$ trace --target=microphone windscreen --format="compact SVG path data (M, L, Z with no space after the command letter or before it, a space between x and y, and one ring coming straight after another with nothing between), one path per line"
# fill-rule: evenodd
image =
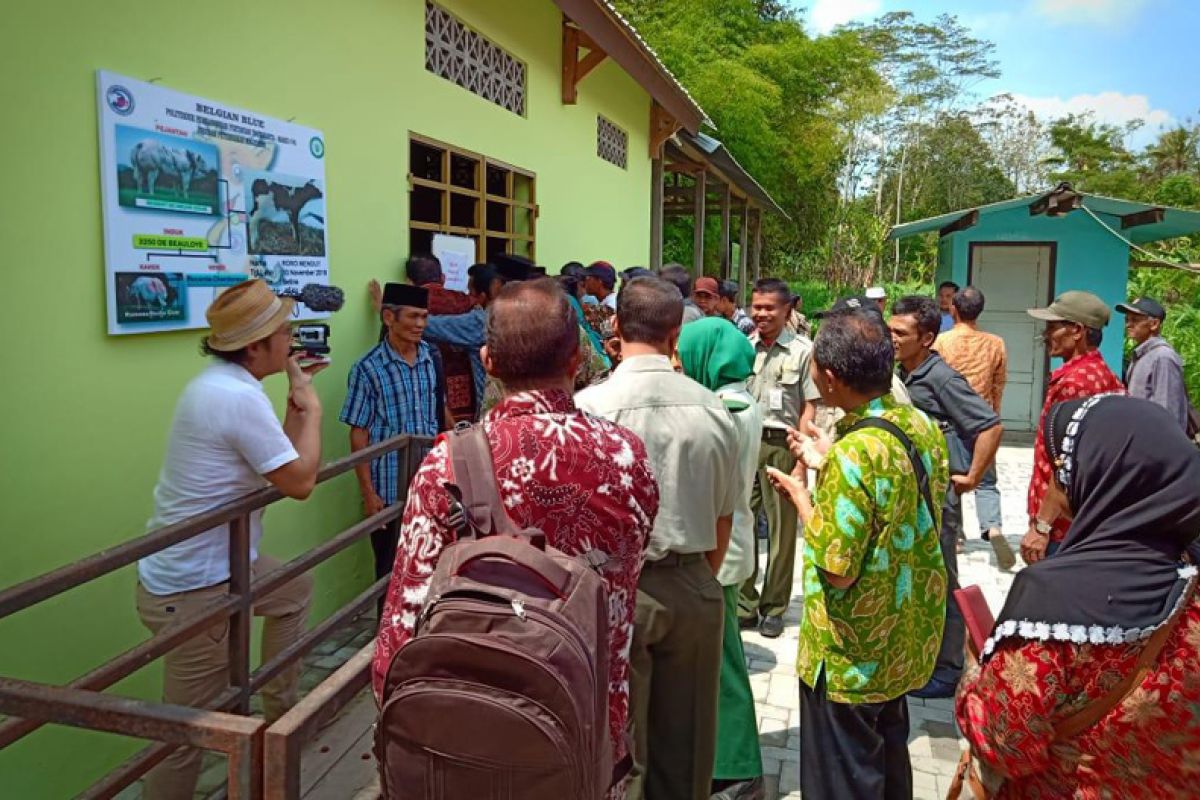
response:
M341 309L344 303L344 293L340 288L331 285L307 284L302 289L297 298L312 311L321 312L335 312Z

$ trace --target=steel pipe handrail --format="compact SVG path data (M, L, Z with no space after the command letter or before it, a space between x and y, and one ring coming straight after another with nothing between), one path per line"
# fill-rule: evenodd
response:
M318 472L318 484L392 452L404 451L398 502L336 534L333 538L256 579L251 575L249 513L285 497L278 489L269 486L187 520L157 530L0 591L0 619L128 565L145 556L229 523L230 549L229 594L164 627L157 634L62 687L0 677L0 709L15 717L0 724L0 750L49 722L157 740L83 793L87 797L106 798L127 786L181 745L219 750L228 756L230 797L257 797L262 782L263 724L257 721L245 730L221 724L231 719L246 720L249 696L349 620L363 612L386 589L387 578L380 579L252 674L249 670L249 626L254 601L280 588L402 514L408 482L431 438L402 435L378 443L329 464ZM240 713L229 714L105 695L100 692L222 619L230 620L230 686L206 706ZM344 684L332 703L339 708L350 685ZM221 738L223 731L237 739Z
M119 569L167 547L174 545L262 508L285 497L275 486L269 486L181 522L166 526L0 591L0 619ZM401 435L372 445L328 464L319 471L317 478L319 484L389 453L429 441L427 437Z

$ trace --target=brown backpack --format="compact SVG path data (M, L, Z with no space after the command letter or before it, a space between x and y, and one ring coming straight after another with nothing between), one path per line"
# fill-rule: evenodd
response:
M384 797L396 800L501 800L599 800L615 780L608 724L608 614L606 587L597 571L606 559L599 552L573 558L549 546L542 531L516 528L499 497L489 443L480 424L447 434L454 483L445 485L454 498L452 524L459 524L459 538L441 553L413 636L393 657L386 676L375 744Z

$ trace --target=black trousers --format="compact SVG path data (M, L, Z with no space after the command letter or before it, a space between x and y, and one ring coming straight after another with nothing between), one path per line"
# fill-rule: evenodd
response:
M823 671L814 689L800 682L801 794L807 800L909 800L913 797L911 768L908 749L909 717L906 698L902 696L884 703L846 704L832 701L827 697L825 676Z
M948 490L943 510L942 524L940 532L940 544L947 575L946 614L942 640L933 675L940 680L953 685L958 683L964 666L965 622L952 593L960 587L958 579L957 544L963 525L961 498L954 490Z
M371 533L371 541L374 557L375 581L391 574L393 570L399 535L400 522L398 518L382 528L376 530ZM386 592L377 600L377 614L381 619Z

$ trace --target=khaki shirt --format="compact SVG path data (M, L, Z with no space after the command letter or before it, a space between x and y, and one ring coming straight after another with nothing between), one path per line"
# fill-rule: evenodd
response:
M768 350L762 342L760 334L756 332L749 337L756 350L754 370L748 381L748 389L758 402L762 415L764 428L782 429L797 426L806 403L820 399L819 392L811 377L812 342L807 338L785 330Z
M719 517L733 515L746 486L739 468L739 433L732 415L716 395L698 383L674 371L668 357L647 355L626 358L607 380L576 393L575 402L580 409L630 429L642 439L660 487L660 506L644 556L651 562L670 554L706 553L717 548L716 524ZM612 490L620 503L623 488L614 484Z

